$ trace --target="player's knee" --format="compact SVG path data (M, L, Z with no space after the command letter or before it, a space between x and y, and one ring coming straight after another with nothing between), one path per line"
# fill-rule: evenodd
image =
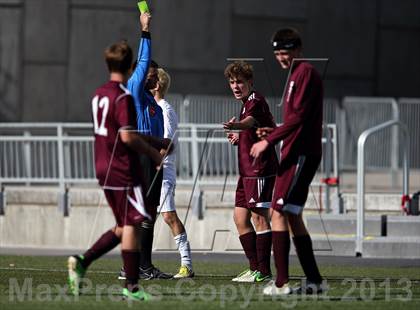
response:
M115 235L120 239L122 238L123 228L124 227L121 227L115 226L112 230Z
M287 227L288 225L288 223L286 215L281 211L279 211L275 210L272 214L271 219L271 225L274 226L279 227L279 226L283 227Z
M259 224L257 223L261 222L261 216L257 214L253 213L252 216L252 222L253 220L254 224Z
M243 229L245 226L243 222L234 217L234 222L238 230Z
M233 216L233 218L234 222L237 227L244 227L246 222L244 218L244 217L236 215L235 213Z
M263 216L259 215L255 215L257 216L253 216L253 222L255 226L258 231L270 229L270 225L267 218Z
M258 229L260 231L270 230L271 228L271 226L269 222L265 219L262 221L261 221L259 226Z
M235 214L233 214L233 220L236 225L237 225L238 219L237 215Z
M166 224L172 227L176 223L177 217L173 212L166 212L162 213L163 218Z

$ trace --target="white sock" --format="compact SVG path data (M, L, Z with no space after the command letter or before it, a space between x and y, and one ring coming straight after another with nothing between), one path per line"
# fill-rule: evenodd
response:
M184 232L174 237L176 243L181 257L181 265L184 265L191 269L192 269L192 265L191 252L189 241L188 241L186 232Z

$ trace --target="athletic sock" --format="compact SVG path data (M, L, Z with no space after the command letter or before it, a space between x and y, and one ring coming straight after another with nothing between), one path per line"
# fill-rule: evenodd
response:
M244 250L245 254L249 261L249 267L251 271L255 271L258 270L258 262L256 244L256 235L255 231L253 231L239 236L240 241Z
M300 236L294 236L293 240L296 250L296 252L303 270L306 276L307 280L313 283L320 284L322 281L322 277L320 274L314 255L311 237L308 235L304 235Z
M147 269L151 267L152 267L152 249L154 233L154 223L149 221L145 221L141 223L140 232L140 239L139 241L141 250L140 255L140 267L143 269Z
M111 229L102 235L95 243L92 247L87 250L83 255L84 259L80 262L85 269L94 261L117 246L121 241L115 234Z
M258 232L256 234L256 245L258 264L258 271L260 271L263 275L267 275L271 274L270 260L271 256L272 234L270 230L266 230L268 231Z
M273 251L276 269L277 269L277 274L275 283L277 287L281 287L289 281L289 269L288 271L289 263L290 240L289 231L273 231L272 233Z
M134 292L138 290L139 268L140 252L137 250L122 250L121 252L123 260L124 268L126 275L126 288L127 288L132 292Z
M192 269L192 264L191 253L190 244L187 238L187 236L186 232L182 232L182 233L174 237L175 242L176 242L181 259L181 265L184 265L191 269Z

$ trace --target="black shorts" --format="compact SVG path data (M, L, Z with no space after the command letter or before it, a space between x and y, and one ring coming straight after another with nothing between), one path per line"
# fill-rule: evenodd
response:
M310 185L315 175L321 160L321 155L303 155L298 157L288 158L280 163L278 174L276 179L272 203L272 208L278 211L282 211L296 214L300 214L302 211L307 199Z
M163 175L163 168L159 171L156 170L156 166L154 162L148 157L144 155L140 155L140 159L142 170L142 178L144 186L145 194L144 196L146 205L147 205L154 209L153 218L157 217L156 216L157 209L160 204L161 189L162 185Z

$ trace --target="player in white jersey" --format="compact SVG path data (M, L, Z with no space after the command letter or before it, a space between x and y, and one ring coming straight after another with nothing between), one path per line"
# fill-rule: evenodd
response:
M170 227L181 256L181 266L178 273L173 278L182 278L193 277L194 273L192 267L192 263L190 246L185 229L176 212L174 198L176 182L176 152L175 151L164 157L163 168L163 179L161 191L160 204L158 212L162 214L164 220ZM166 71L159 67L158 72L158 81L156 87L152 92L156 101L163 111L164 125L164 137L172 140L174 150L177 146L178 142L178 136L177 132L178 126L178 119L175 110L164 98L170 85L170 77ZM161 155L165 155L163 150Z

